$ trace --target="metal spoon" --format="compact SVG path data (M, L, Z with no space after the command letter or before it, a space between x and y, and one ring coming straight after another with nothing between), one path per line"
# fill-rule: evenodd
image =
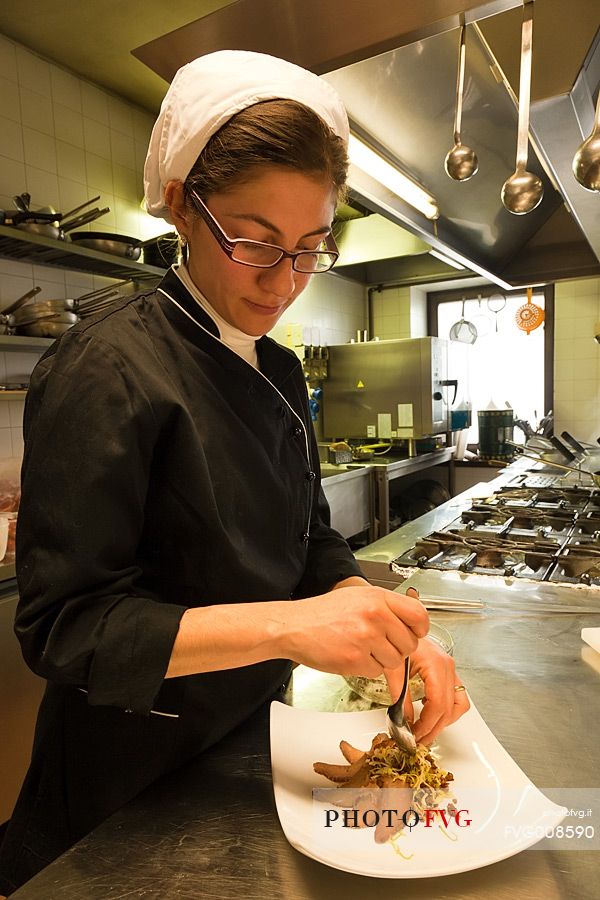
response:
M572 165L573 172L576 179L583 187L590 191L600 191L600 93L597 102L593 129L590 135L581 145L575 154Z
M456 105L454 125L454 145L445 158L445 168L448 176L457 181L465 181L472 177L478 170L478 160L474 151L467 146L462 144L461 139L462 99L464 86L465 58L466 53L465 44L466 27L463 23L460 30L459 56L456 92Z
M408 723L405 717L403 705L406 695L409 679L410 659L407 655L405 659L405 670L403 687L398 700L387 709L386 720L388 731L393 740L401 747L411 752L416 752L416 741Z
M526 214L536 208L543 198L543 186L539 177L526 170L527 163L532 52L533 4L530 0L524 4L524 15L522 29L517 148L515 172L505 182L501 191L502 203L509 212L518 215Z

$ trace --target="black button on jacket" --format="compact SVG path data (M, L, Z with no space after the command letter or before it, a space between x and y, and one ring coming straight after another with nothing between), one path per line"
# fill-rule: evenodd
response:
M220 342L217 329L171 270L154 293L129 299L73 327L47 351L34 370L25 408L22 496L17 528L17 574L20 596L15 628L29 666L49 682L39 715L31 766L0 853L0 894L16 887L159 776L216 741L271 696L290 674L290 661L279 659L227 671L163 680L181 616L188 607L305 597L325 592L338 580L361 573L345 541L329 525L329 511L317 476L312 482L305 475L319 468L302 370L295 355L265 336L257 342L260 373Z
M301 367L295 355L265 336L258 341L259 373L219 341L216 326L192 298L174 273L169 272L155 293L124 302L104 314L76 325L49 349L36 368L27 399L24 424L25 449L22 495L17 537L19 606L15 627L30 667L45 678L86 688L90 704L114 706L143 713L161 705L161 687L170 710L181 691L163 680L180 618L187 607L308 596L326 591L339 579L360 573L346 542L329 525L329 512L318 478L307 482L306 471L318 471L318 458ZM213 691L224 678L240 681L241 701L249 682L251 695L279 664L265 663L247 670L192 677L185 693ZM297 538L309 533L307 544Z

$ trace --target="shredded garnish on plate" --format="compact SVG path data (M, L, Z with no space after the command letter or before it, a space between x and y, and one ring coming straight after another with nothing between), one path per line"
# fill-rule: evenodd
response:
M326 777L340 788L348 789L336 797L336 790L323 792L320 799L359 812L354 819L357 827L372 827L375 819L375 840L379 843L386 841L399 833L407 823L406 819L410 810L415 824L417 815L422 818L425 810L439 808L445 800L450 800L449 786L454 776L437 765L437 758L430 748L419 745L414 753L405 750L386 734L380 733L373 739L370 750L365 753L342 740L340 748L348 764L344 765L316 762L313 766L315 772ZM449 801L447 810L453 816L457 808ZM366 810L373 814L367 819ZM396 852L402 853L394 846Z

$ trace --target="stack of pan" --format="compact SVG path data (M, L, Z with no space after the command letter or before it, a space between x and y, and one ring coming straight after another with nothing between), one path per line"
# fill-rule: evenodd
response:
M117 287L130 282L126 280L112 286L93 291L76 298L41 300L36 301L32 299L39 289L30 292L5 310L3 316L10 332L28 336L57 338L82 318L92 315L108 306L121 296Z
M58 212L51 207L44 207L38 210L30 210L29 205L31 198L27 192L13 197L18 211L14 213L3 213L2 222L10 221L21 229L45 237L61 240L65 240L66 234L74 229L89 223L111 212L109 207L101 208L97 207L83 212L85 208L100 199L100 194L63 214Z

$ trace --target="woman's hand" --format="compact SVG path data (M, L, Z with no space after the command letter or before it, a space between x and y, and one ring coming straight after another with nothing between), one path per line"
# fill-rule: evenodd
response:
M427 611L417 599L371 585L360 579L352 579L352 585L341 584L328 593L291 604L286 611L285 633L283 648L288 658L319 670L346 675L361 675L375 679L386 670L395 670L400 666L404 657L416 651L419 639L427 633L429 622Z
M419 674L424 683L425 693L422 712L412 729L417 742L429 745L445 727L460 718L469 709L470 704L465 690L456 690L462 683L457 673L453 659L432 641L426 638L419 641L418 649L411 654L411 675ZM405 711L409 720L413 719L412 703L409 697L405 703Z

